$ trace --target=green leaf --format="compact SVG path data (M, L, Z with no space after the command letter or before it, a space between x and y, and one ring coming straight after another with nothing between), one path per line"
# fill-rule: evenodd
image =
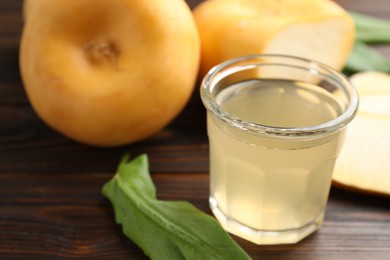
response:
M161 201L156 198L156 190L148 170L148 160L146 155L142 155L129 162L129 156L125 156L121 161L114 177L103 186L102 192L111 202L114 207L116 222L122 225L124 234L140 247L150 258L159 260L192 259L196 260L203 259L251 259L227 233L213 217L199 210L189 203L182 201Z
M386 58L373 48L370 47L364 43L359 41L356 41L354 46L345 66L344 70L348 72L354 72L371 70L385 72L390 73L390 60Z
M349 13L354 21L356 28L356 32L355 39L362 42L369 43L390 43L390 21L369 16L354 12L349 12Z

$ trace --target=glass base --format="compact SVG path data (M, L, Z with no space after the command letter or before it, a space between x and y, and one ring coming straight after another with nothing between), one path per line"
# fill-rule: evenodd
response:
M216 201L212 198L210 198L210 207L213 213L219 222L226 231L237 236L259 245L286 244L292 244L298 242L312 233L319 229L323 221L324 216L323 212L306 225L299 228L284 230L273 231L265 230L260 230L249 227L243 224L236 221L222 212L218 206Z

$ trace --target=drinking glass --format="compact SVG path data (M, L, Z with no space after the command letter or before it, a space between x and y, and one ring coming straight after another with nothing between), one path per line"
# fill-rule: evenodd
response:
M295 243L319 229L323 221L331 183L333 167L341 148L347 125L355 116L358 106L358 94L346 77L339 72L321 63L297 57L282 55L251 55L230 60L215 66L203 79L201 87L201 99L207 110L207 125L210 154L210 206L214 214L226 231L258 244L272 244Z

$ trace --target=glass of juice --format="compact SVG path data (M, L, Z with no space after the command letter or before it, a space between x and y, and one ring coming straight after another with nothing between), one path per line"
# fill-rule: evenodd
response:
M358 96L355 89L344 75L325 65L314 61L296 57L281 55L251 55L230 60L216 66L203 79L201 90L201 98L207 110L207 123L210 152L210 192L209 203L214 214L226 231L258 244L274 244L295 243L319 229L323 221L335 162L341 148L347 125L356 114L358 106Z

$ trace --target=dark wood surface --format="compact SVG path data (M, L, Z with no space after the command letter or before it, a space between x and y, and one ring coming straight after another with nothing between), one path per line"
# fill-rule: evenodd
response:
M23 24L21 14L22 0L0 0L0 259L62 259L73 258L110 259L147 259L139 248L122 235L120 226L115 223L111 205L100 193L102 185L112 177L119 159L126 151L134 154L147 153L150 159L152 175L157 187L159 198L170 200L186 200L211 215L208 205L208 147L205 120L205 112L196 90L187 107L174 122L152 138L140 143L118 148L105 149L91 147L76 143L54 132L38 119L27 99L19 76L18 47ZM236 241L246 250L253 259L390 259L390 198L357 193L332 187L324 225L320 231L295 245L257 246L236 237ZM386 0L339 0L341 4L348 9L390 19L390 2ZM390 47L378 45L378 49L390 57ZM201 1L187 1L192 8Z

